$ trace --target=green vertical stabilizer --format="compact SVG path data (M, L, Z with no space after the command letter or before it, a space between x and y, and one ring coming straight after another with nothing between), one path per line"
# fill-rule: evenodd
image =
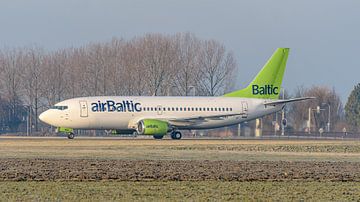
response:
M289 52L289 48L278 48L264 66L254 79L250 84L250 85L243 89L229 93L224 95L224 97L240 97L248 98L271 99L278 99L280 94L281 86L288 56Z

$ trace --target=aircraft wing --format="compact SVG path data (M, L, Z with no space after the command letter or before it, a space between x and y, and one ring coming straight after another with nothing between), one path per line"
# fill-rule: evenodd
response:
M243 115L243 113L234 113L232 114L227 114L208 116L201 116L185 118L179 118L167 119L166 121L170 122L168 123L175 126L184 126L195 125L200 123L205 122L209 120L222 120L229 117Z
M284 100L278 100L264 103L265 106L271 106L282 105L287 103L301 101L311 99L315 99L315 97L301 97L299 98L295 98Z

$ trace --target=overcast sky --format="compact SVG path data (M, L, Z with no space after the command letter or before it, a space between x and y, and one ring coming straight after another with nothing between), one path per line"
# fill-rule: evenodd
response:
M203 39L214 39L222 43L235 54L239 66L237 86L240 88L246 86L252 79L277 47L290 47L291 49L283 84L287 90L292 91L298 86L326 85L334 88L341 95L342 101L346 100L354 85L359 82L360 74L360 0L300 0L296 1L282 0L251 0L247 1L235 0L139 0L21 0L0 0L0 47L6 47L11 48L32 45L37 45L48 50L84 45L89 42L98 42L107 41L114 37L122 37L126 39L130 39L135 36L141 36L145 33L160 33L171 34L179 32L190 32Z

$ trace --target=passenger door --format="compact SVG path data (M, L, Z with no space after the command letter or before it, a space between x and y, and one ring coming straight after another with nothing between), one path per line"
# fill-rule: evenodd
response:
M79 101L80 107L80 117L88 117L88 109L87 102L85 101Z

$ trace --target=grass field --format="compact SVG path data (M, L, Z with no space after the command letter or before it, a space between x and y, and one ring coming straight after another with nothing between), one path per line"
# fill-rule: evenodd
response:
M303 141L275 140L183 140L179 141L161 140L80 138L73 140L58 138L6 138L0 137L0 201L127 201L131 200L154 201L162 200L169 201L206 201L229 200L256 201L260 200L281 201L287 200L294 201L360 201L360 141L337 141L319 140Z

